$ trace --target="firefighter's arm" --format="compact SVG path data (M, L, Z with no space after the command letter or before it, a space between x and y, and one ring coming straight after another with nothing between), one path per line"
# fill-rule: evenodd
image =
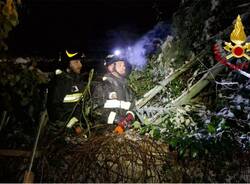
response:
M135 98L133 94L133 92L128 85L127 91L127 95L130 102L130 105L128 111L126 112L126 116L118 122L116 129L115 127L115 132L119 134L123 133L128 126L129 128L129 126L135 119L135 115L134 111L135 107Z
M103 87L102 83L98 83L93 87L92 91L93 105L93 112L94 118L97 122L102 123L106 123L106 119L108 118L109 111L108 109L104 109L105 97L104 91L105 91Z
M134 121L135 117L134 113L131 110L132 104L130 101L112 100L106 100L104 107L106 109L110 109L110 111L107 119L107 123L110 124L115 124L118 126L115 128L115 132L121 134L119 133L123 133L128 126ZM121 113L118 113L119 112Z
M103 91L100 91L97 88L96 90L92 96L94 100L94 105L93 110L95 114L96 117L98 117L97 120L101 120L102 122L100 123L111 124L116 124L120 121L121 117L120 118L121 105L122 103L122 107L129 106L129 103L127 103L123 101L115 100L116 99L111 100L106 96L108 95L103 95ZM126 112L125 110L121 110L125 112L121 114L124 114L124 116ZM99 92L97 92L98 90Z
M61 83L59 79L58 78L54 78L50 85L48 93L48 108L49 118L53 121L60 119L60 113L63 111L61 105L62 107L62 102L64 95Z

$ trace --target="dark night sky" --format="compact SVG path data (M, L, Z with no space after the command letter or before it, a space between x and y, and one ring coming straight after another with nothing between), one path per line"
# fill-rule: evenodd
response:
M68 47L75 47L80 48L85 52L87 56L92 56L99 53L108 52L113 47L120 44L127 44L136 40L156 25L157 21L157 11L153 7L155 1L157 1L164 19L171 19L172 14L178 7L178 1L174 0L24 0L20 9L20 24L11 32L8 40L9 50L12 54L25 54L52 55L56 54L60 51Z

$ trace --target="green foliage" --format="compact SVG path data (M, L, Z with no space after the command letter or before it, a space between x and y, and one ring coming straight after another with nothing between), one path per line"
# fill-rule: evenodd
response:
M133 122L132 126L134 129L138 129L142 127L141 126L140 122L136 121L134 122Z
M3 63L1 63L0 68L0 83L1 95L0 93L1 101L1 107L9 111L14 111L16 107L21 107L28 106L33 103L35 99L39 100L40 99L36 97L39 96L39 85L46 83L47 81L46 77L45 77L41 75L35 70L30 70L26 65L14 64L10 61Z
M137 97L140 97L153 87L155 83L154 82L152 76L152 66L148 65L143 71L138 71L140 70L134 71L132 71L129 77L129 84L131 88L134 92ZM141 85L142 84L144 85Z
M185 85L184 85L182 80L176 79L172 81L171 81L168 86L169 91L173 99L174 98L175 98L182 94L183 90Z
M218 181L224 182L227 181L228 173L233 171L233 174L237 173L237 168L232 169L232 164L227 164L229 160L234 160L234 164L239 168L239 162L237 162L237 156L246 154L249 150L249 142L250 140L249 129L244 130L237 128L233 122L215 114L211 114L211 112L207 110L201 111L200 108L187 106L184 108L177 108L166 114L165 116L159 124L155 124L152 122L146 121L140 130L140 133L147 135L157 140L161 139L163 141L169 144L170 148L177 151L179 157L179 162L175 164L171 163L166 163L172 166L165 172L177 174L179 171L183 176L185 181L191 182ZM224 179L222 176L224 173Z
M1 134L0 138L2 141L1 147L6 148L29 148L34 144L35 135L39 120L41 111L45 105L44 99L45 95L45 90L44 85L46 85L48 81L47 77L39 72L38 70L28 67L29 64L16 64L9 60L8 61L0 63L0 100L1 104L0 106L1 118L3 111L7 112L8 121L1 125Z
M91 97L90 87L91 85L94 72L94 69L92 69L89 73L89 75L88 82L86 86L83 90L82 93L82 114L84 119L84 123L88 124L87 125L87 130L90 136L91 132L90 129L93 125L93 122L91 122L92 111L93 103ZM81 125L82 127L82 123L81 121Z
M0 51L3 50L7 50L8 47L7 46L4 41L8 36L9 32L19 23L18 19L18 15L16 7L16 5L21 3L21 1L20 0L14 1L16 0L7 0L5 3L4 0L0 0Z

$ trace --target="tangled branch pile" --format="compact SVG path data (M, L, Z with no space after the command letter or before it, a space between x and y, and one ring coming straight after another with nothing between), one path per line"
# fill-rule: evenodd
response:
M54 147L49 150L40 161L38 165L41 175L40 173L41 178L37 178L37 181L44 182L164 182L169 181L164 171L164 166L167 160L170 156L167 145L153 140L146 137L140 137L131 131L129 134L123 135L109 134L100 136L96 136L78 146L72 145L68 145L62 148Z

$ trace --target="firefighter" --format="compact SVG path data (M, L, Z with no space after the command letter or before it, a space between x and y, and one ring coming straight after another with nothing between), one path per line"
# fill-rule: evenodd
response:
M66 127L70 129L82 120L81 105L81 100L82 90L86 87L87 81L87 74L81 73L82 67L82 62L84 58L84 54L76 51L70 50L65 50L63 57L63 61L66 67L66 71L58 70L55 71L56 74L54 78L51 82L51 85L49 89L48 98L48 111L50 122L50 129L56 133Z
M104 65L106 69L106 74L102 77L102 82L94 88L93 95L94 100L95 104L93 109L97 117L95 118L98 122L103 124L114 125L116 126L115 131L118 133L122 133L134 119L134 114L132 110L134 106L134 99L131 91L128 86L126 79L126 60L120 56L112 55L108 55L104 61Z

